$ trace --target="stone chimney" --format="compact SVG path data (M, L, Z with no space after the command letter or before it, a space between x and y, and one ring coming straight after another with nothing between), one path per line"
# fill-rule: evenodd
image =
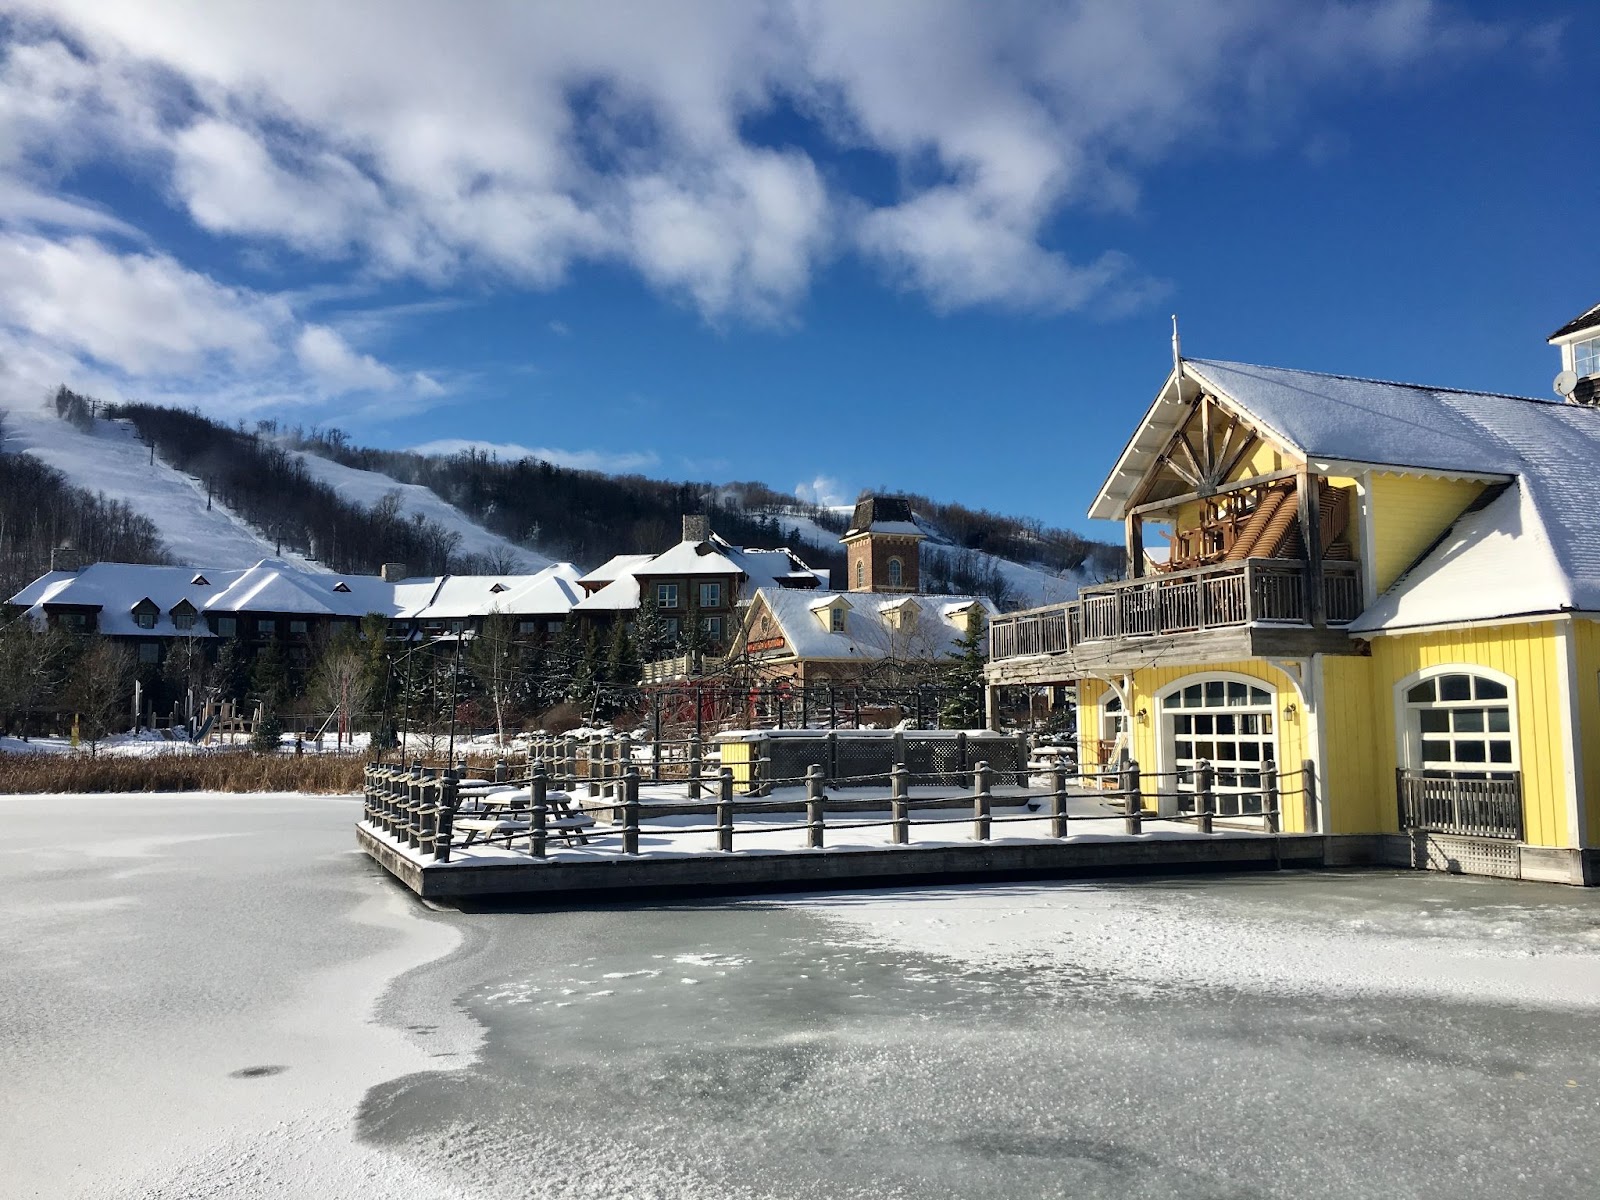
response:
M703 514L696 515L683 515L682 520L682 540L686 542L701 543L709 540L710 534L709 517Z
M400 562L383 563L380 570L380 577L384 583L397 583L407 578L408 574L407 564Z
M64 546L51 550L50 568L51 572L78 572L88 565L88 555L83 551L73 548Z

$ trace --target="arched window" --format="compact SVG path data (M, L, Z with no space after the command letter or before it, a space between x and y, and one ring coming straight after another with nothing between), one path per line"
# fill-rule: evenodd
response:
M890 587L897 588L902 587L903 571L902 561L897 557L891 557L887 562L888 582Z
M1108 765L1116 759L1119 749L1128 745L1128 716L1124 708L1121 698L1115 690L1108 689L1100 700L1100 723L1097 760L1101 765Z
M858 558L856 564L855 581L855 585L858 590L865 587L865 560Z
M1195 769L1203 761L1214 767L1213 784L1216 816L1254 816L1262 813L1261 763L1277 760L1274 692L1258 680L1230 677L1213 677L1179 683L1161 696L1162 733L1170 770L1176 772L1176 791L1191 794L1195 789ZM1192 811L1193 802L1180 795L1179 811Z
M1401 712L1408 767L1428 773L1452 777L1493 777L1512 773L1518 768L1511 681L1475 668L1445 668L1401 685Z

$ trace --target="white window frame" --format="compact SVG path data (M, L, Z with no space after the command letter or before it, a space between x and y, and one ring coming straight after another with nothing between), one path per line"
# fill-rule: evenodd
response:
M719 582L703 582L699 585L699 608L722 608L723 585Z
M1177 680L1163 688L1152 697L1150 718L1157 722L1156 737L1158 772L1171 773L1177 771L1176 735L1168 719L1167 698L1192 686L1211 683L1240 684L1265 692L1268 697L1266 704L1247 704L1235 707L1182 709L1173 711L1201 714L1270 715L1272 729L1268 737L1273 761L1282 770L1282 750L1283 718L1280 710L1283 698L1278 686L1271 681L1235 672L1197 672ZM1218 798L1218 815L1241 820L1260 820L1257 814L1236 815L1228 813L1221 798L1223 794L1254 794L1253 789L1231 788L1219 781L1213 785ZM1193 791L1193 783L1174 778L1163 781L1162 791ZM1236 769L1250 771L1249 767L1232 767L1227 763L1212 759L1211 763L1220 776L1223 771ZM1163 814L1170 815L1167 805L1177 812L1178 800L1161 800ZM1261 741L1264 735L1231 734L1223 736Z
M675 583L657 583L656 588L656 605L658 609L675 610L679 609L679 585Z
M904 563L899 557L890 557L887 561L887 567L888 587L899 588L903 586L904 574Z
M829 630L834 633L842 633L846 631L846 613L842 606L835 605L830 608Z
M1489 667L1467 663L1451 663L1430 666L1405 677L1393 687L1393 705L1398 766L1411 771L1436 771L1449 774L1486 776L1521 772L1517 681L1513 676ZM1449 675L1478 676L1506 687L1511 762L1472 764L1453 763L1446 765L1425 763L1422 756L1422 732L1419 727L1413 729L1412 714L1430 706L1409 701L1408 693L1421 682ZM1435 701L1432 707L1443 710L1480 708L1495 701L1466 700L1462 701Z
M722 634L722 616L708 616L701 618L701 625L702 633L709 638L720 641Z
M1581 377L1600 374L1600 335L1578 341L1572 344L1572 354L1573 370Z

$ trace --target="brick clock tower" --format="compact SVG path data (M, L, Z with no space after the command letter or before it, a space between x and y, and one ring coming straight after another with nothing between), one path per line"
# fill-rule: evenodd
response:
M849 528L841 539L847 550L848 590L852 592L887 593L915 593L920 591L920 544L925 536L916 524L909 503L902 497L869 496L858 501Z

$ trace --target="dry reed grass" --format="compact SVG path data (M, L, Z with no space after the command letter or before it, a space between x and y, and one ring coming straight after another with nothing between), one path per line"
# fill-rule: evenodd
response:
M327 794L352 794L361 792L364 756L328 754L300 756L255 753L233 749L206 753L175 753L138 757L90 756L86 754L0 754L0 793L56 793L209 791L237 793L250 792L301 792Z

